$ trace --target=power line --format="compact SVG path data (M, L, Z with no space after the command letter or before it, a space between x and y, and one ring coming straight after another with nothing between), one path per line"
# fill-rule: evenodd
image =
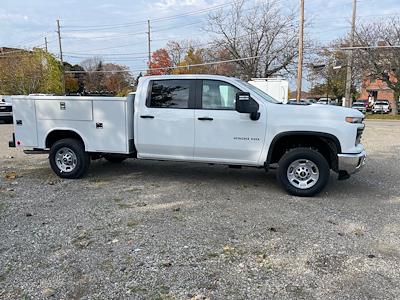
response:
M87 40L100 39L113 39L118 38L131 36L142 35L146 34L146 32L137 32L135 33L129 33L117 35L111 35L93 36L84 36L80 37L76 36L64 36L64 39L83 39Z
M88 53L70 52L62 52L71 56L73 55L84 56L128 56L144 54L148 54L148 52L143 52L125 53Z
M383 46L358 46L342 47L338 49L344 50L348 50L363 49L377 49L394 48L400 48L400 45L387 45Z
M144 59L148 58L148 56L144 56L130 57L105 57L101 55L97 55L100 57L111 59L124 59L128 60L133 59ZM80 58L84 59L85 58L90 58L94 56L87 56L71 55L64 55L65 57L76 58Z
M149 20L152 22L159 22L183 17L193 15L206 13L215 10L220 9L226 6L231 5L235 3L235 1L232 1L227 3L221 4L206 8L187 12L185 13L169 16L151 19ZM68 25L63 27L66 28L97 28L110 29L118 27L127 27L140 24L146 24L148 20L144 20L140 21L127 23L113 24L94 25L80 26L74 26L72 25L68 26ZM245 2L247 1L249 0L245 0Z
M66 71L66 73L76 74L77 73L106 73L127 72L137 72L150 71L163 70L182 69L201 66L220 64L225 63L241 61L253 59L263 57L260 55L256 56L254 56L235 59L225 60L210 62L201 63L197 64L192 64L183 66L163 67L155 68L147 69L149 68L144 69L128 70L114 70L116 71L108 70L104 70L84 71Z

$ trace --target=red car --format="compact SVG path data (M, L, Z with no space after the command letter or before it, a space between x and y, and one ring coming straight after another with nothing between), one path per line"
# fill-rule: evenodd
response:
M362 99L354 101L359 103L362 102L363 102L366 110L368 111L372 109L371 108L369 105L369 100L360 100Z

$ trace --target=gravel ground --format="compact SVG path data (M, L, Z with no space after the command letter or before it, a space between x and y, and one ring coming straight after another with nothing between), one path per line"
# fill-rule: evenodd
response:
M136 161L130 160L118 165L101 160L92 163L89 175L81 180L61 180L50 171L46 155L28 156L17 150L6 148L13 126L0 124L0 299L11 299L226 299L398 299L400 294L400 160L400 122L368 121L363 139L369 154L367 166L358 174L346 181L337 181L333 173L327 189L316 198L300 198L287 195L277 184L274 173L252 168L232 169L221 166L167 162Z

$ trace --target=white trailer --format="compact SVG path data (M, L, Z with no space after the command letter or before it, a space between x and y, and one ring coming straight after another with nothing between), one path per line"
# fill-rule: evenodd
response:
M281 77L273 77L271 78L252 78L249 82L249 83L263 91L280 102L285 103L288 101L289 83L288 81Z

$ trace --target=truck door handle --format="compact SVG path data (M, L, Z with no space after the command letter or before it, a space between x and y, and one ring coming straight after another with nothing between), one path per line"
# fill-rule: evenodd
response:
M146 119L146 118L149 119L154 119L154 116L148 115L142 115L139 117Z
M199 117L198 120L203 120L201 121L205 120L207 121L211 121L214 119L210 117Z

